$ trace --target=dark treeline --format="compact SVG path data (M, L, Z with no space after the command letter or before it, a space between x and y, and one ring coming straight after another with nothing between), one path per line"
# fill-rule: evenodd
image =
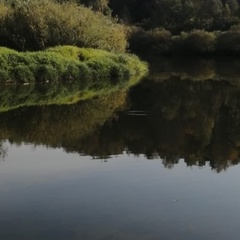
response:
M114 16L118 16L124 23L137 24L147 29L162 27L175 33L182 31L188 31L194 29L217 30L227 30L234 24L238 23L240 14L239 10L240 6L240 0L207 0L209 1L201 0L77 0L81 3L91 7L96 10L104 12L105 14L111 11Z
M149 28L162 27L175 33L182 31L188 31L194 29L217 30L227 30L231 26L239 22L239 0L207 0L209 1L201 0L120 0L110 0L109 6L113 9L113 13L117 15L122 19L130 23L139 24L145 28Z
M33 0L0 0L0 44L9 47L21 50L36 50L45 48L51 46L68 44L83 47L91 47L123 52L127 49L137 53L150 54L154 53L161 54L186 54L239 55L240 51L240 0L123 0L43 0L39 1Z
M210 0L206 1L202 0L80 0L80 2L98 11L102 11L106 14L112 13L113 16L117 16L121 22L129 27L129 46L132 51L145 54L147 53L188 54L232 55L239 54L240 49L238 44L240 37L240 29L239 25L240 19L240 0Z

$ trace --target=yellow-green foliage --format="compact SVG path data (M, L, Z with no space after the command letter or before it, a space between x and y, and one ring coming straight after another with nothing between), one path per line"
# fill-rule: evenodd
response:
M127 41L124 26L119 24L109 16L105 16L99 12L95 12L85 7L78 5L72 1L60 3L48 0L43 0L39 1L17 2L13 5L5 5L0 3L0 18L1 22L0 35L0 44L20 50L41 50L51 46L62 45L75 45L81 47L91 47L120 52L124 52L127 45Z
M60 46L37 52L18 52L4 47L0 47L0 82L39 82L78 81L82 83L84 88L98 84L101 86L128 80L130 76L144 74L147 70L147 65L139 60L136 56L122 53L111 53L103 50L79 48L72 46Z
M21 141L39 143L53 146L61 146L62 144L77 145L79 144L75 144L85 137L89 135L96 129L104 124L109 119L114 118L115 112L124 107L126 103L126 90L119 90L98 96L94 98L74 104L68 105L50 105L41 107L37 104L31 108L25 108L9 111L1 114L0 129L1 127L0 139L5 139L10 138L15 140L13 141ZM47 85L44 89L40 88L38 92L36 88L33 92L35 97L38 94L44 98L44 93L40 94L46 90L48 94ZM12 94L18 94L21 90L13 89ZM21 128L19 124L11 124L18 118L18 123L21 122ZM17 127L20 131L15 131ZM27 96L28 91L26 91L26 97ZM24 96L22 96L22 100L24 100Z
M0 97L0 113L8 111L22 107L37 106L56 105L70 105L78 102L107 94L111 94L112 93L120 90L125 92L130 87L129 83L114 86L110 86L98 89L82 89L82 85L77 82L72 83L58 84L39 84L19 85L15 85L1 86Z
M0 19L1 21L3 17L4 18L7 13L8 9L5 5L0 3Z

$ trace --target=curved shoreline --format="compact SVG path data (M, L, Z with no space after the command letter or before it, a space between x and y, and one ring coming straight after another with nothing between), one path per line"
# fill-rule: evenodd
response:
M72 82L77 81L82 82L84 88L88 87L93 84L101 83L108 84L115 84L122 81L126 81L132 76L145 74L148 70L148 67L146 63L141 61L137 56L125 53L123 54L109 52L102 50L86 48L81 48L73 46L57 46L43 51L31 52L20 52L4 47L0 47L0 63L1 67L0 72L0 83L18 83L22 84L31 83L60 82Z

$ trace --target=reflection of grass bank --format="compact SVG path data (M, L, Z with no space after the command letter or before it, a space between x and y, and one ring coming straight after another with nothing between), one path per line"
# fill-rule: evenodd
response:
M81 82L82 88L86 88L95 84L104 84L102 85L111 84L117 83L123 80L126 80L132 76L140 74L147 71L147 67L145 63L141 62L136 56L127 54L117 54L95 49L84 49L72 46L62 46L48 49L44 51L34 52L19 52L6 48L0 47L0 63L1 67L0 72L0 82L7 83L56 82L69 82L76 81Z
M126 92L125 90L119 90L107 94L103 94L87 100L78 102L78 103L70 105L58 105L38 106L24 107L7 112L1 113L0 130L0 139L11 139L11 141L16 143L27 142L37 144L42 144L53 147L68 146L66 151L75 151L74 146L77 145L80 140L90 135L107 121L115 117L116 116L116 112L124 108L127 103ZM98 144L93 141L90 143L93 145Z
M5 86L1 87L0 96L0 112L4 112L15 109L19 107L31 106L38 105L38 106L45 105L50 105L55 104L59 105L64 104L72 104L82 100L90 99L95 96L99 96L117 91L126 89L135 84L141 79L141 76L133 76L126 81L122 81L117 84L101 84L96 84L89 87L83 88L82 83L76 82L61 84L60 83L54 84L47 83L43 84L15 85Z

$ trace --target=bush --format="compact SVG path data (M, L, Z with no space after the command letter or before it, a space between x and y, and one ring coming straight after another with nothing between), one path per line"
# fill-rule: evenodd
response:
M14 3L14 5L10 5L0 4L0 45L9 46L18 50L41 50L51 46L62 45L75 45L81 47L89 47L121 52L125 50L127 43L126 34L124 26L119 24L109 16L105 16L99 12L95 12L85 7L78 5L73 2L67 2L59 3L49 0L43 0L39 1L34 0L26 2L24 1Z
M213 33L202 30L195 30L191 32L186 36L183 46L184 50L185 50L191 53L200 53L213 52L215 49L215 39L217 37Z
M63 80L66 81L71 81L76 79L85 78L88 76L89 76L90 72L86 64L82 63L77 64L71 63L69 63L66 68L66 70L63 76Z
M5 71L1 69L0 70L0 83L6 81L8 79L8 75L7 71Z
M53 82L57 80L59 80L59 76L57 70L53 66L45 64L46 65L39 65L36 70L36 77L39 83L40 82L49 82L47 81Z
M82 86L87 87L97 82L100 84L104 81L109 81L113 77L118 77L118 80L135 75L141 75L147 71L147 67L145 63L141 62L136 56L127 54L121 54L111 53L106 51L93 49L86 49L70 46L63 46L47 49L49 50L38 52L19 52L0 47L0 60L1 66L0 79L5 80L9 80L17 82L41 82L78 81L82 83Z
M32 82L34 81L34 77L33 72L27 67L29 66L24 65L21 65L17 66L11 69L10 72L11 79L18 79L19 82Z
M159 52L166 52L169 50L169 46L171 41L172 34L168 31L162 28L157 28L147 31L141 28L137 27L132 27L129 32L130 36L129 38L130 46L131 50L136 51L146 52L147 53L156 51Z
M163 52L165 52L169 50L169 48L172 36L171 32L168 31L163 28L155 28L154 30L148 31L153 43L155 43L155 49L159 50Z
M229 30L231 31L224 32L218 35L217 39L216 48L218 51L227 52L239 52L240 50L240 31Z

